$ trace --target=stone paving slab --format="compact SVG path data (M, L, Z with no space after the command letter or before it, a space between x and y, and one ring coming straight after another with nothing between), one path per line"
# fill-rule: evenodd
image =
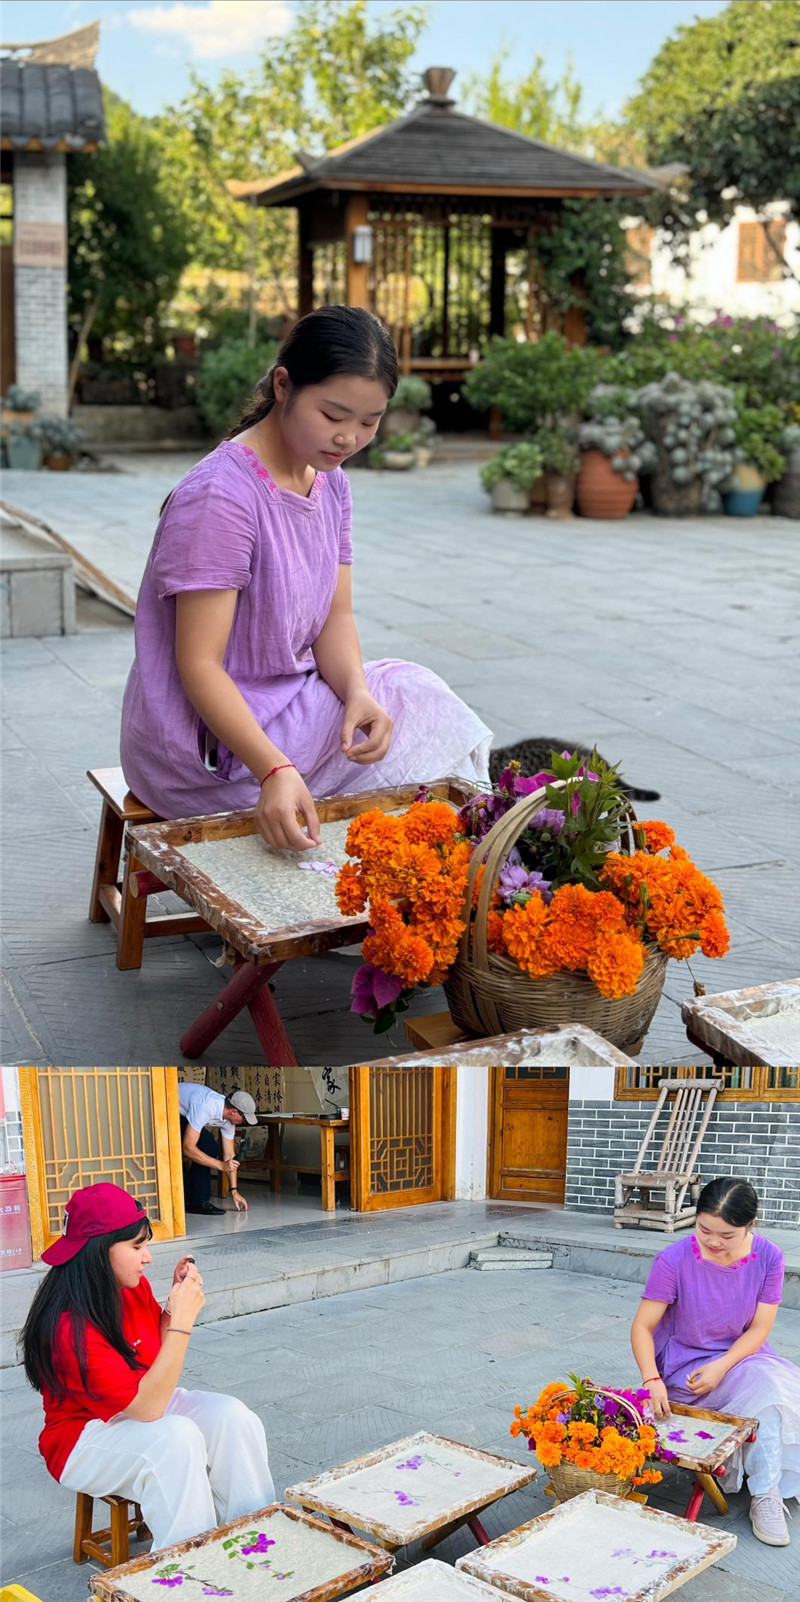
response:
M265 1423L278 1495L293 1483L423 1428L497 1451L519 1462L529 1459L507 1432L515 1403L527 1404L542 1385L574 1365L618 1385L633 1380L627 1333L639 1294L636 1287L611 1279L599 1283L555 1270L533 1283L522 1271L488 1277L461 1270L437 1278L355 1292L346 1297L203 1326L192 1339L182 1380L189 1386L230 1390L256 1410ZM0 1471L0 1512L4 1583L22 1583L44 1602L81 1602L92 1566L75 1567L69 1558L74 1500L48 1477L35 1448L42 1415L39 1398L21 1383L3 1397L3 1437L14 1444ZM694 1580L680 1592L687 1602L794 1602L795 1550L765 1548L754 1541L747 1517L747 1496L733 1496L728 1519L703 1512L703 1521L735 1530L740 1543L721 1565ZM536 1482L490 1509L484 1521L492 1538L550 1508L541 1471ZM670 1469L664 1484L653 1491L650 1505L682 1513L689 1497L690 1475ZM800 1316L780 1311L774 1344L787 1355L796 1349ZM434 1555L450 1565L472 1547L472 1537L464 1529L440 1543ZM486 1354L486 1339L514 1333L517 1355ZM375 1400L360 1391L362 1375L371 1387L383 1377L383 1393ZM416 1545L398 1556L399 1569L421 1560ZM445 1325L450 1332L446 1349L435 1339Z
M491 518L473 463L449 462L406 477L353 472L357 549L354 601L366 656L411 656L445 675L505 742L530 733L597 744L634 783L662 790L662 800L638 810L673 821L683 844L720 884L729 910L733 946L727 960L692 964L708 992L794 976L800 967L800 832L797 825L800 750L796 671L797 608L789 591L797 531L787 519L708 519L692 523L636 516L620 523ZM178 1035L225 981L212 964L220 945L204 937L148 944L140 973L117 973L109 931L85 922L100 804L83 771L118 760L119 708L133 648L130 621L102 625L68 638L8 641L4 650L5 924L10 936L5 997L5 1059L63 1063L182 1059ZM147 558L158 504L194 458L126 458L122 473L82 475L7 475L6 495L89 545L101 566L121 563L134 587ZM371 1050L372 1032L348 1011L355 957L338 955L286 965L276 979L276 996L300 1062L340 1064L361 1060ZM709 1061L687 1043L679 1006L692 989L686 969L674 963L640 1062L666 1064ZM258 1060L261 1048L245 1014L201 1060L240 1064ZM412 1014L443 1009L441 991L416 997ZM407 1043L401 1025L381 1041L384 1055L402 1052ZM52 895L52 859L57 853L59 897Z

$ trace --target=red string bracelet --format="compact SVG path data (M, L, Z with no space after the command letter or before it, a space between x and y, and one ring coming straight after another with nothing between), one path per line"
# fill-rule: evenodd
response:
M277 772L284 769L295 768L294 764L288 762L274 766L264 777L260 782L260 787L261 789L268 779Z
M660 1375L656 1375L642 1381L643 1385L649 1384L658 1381L660 1381L661 1377Z

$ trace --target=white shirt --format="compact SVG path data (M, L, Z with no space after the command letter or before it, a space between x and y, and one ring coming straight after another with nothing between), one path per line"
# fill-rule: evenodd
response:
M204 1085L188 1082L180 1082L178 1088L180 1112L192 1129L199 1131L206 1127L219 1128L224 1137L232 1140L235 1135L235 1126L224 1117L225 1098L222 1094Z

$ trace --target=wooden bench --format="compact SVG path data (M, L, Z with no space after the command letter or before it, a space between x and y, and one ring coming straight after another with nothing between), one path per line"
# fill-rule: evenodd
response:
M106 1568L113 1568L128 1561L131 1534L135 1533L139 1539L150 1539L150 1531L144 1523L140 1505L116 1494L98 1498L110 1507L110 1525L100 1530L93 1530L94 1497L86 1493L77 1493L73 1553L73 1562L81 1564L92 1558Z
M125 848L126 825L157 821L156 815L128 790L120 767L88 770L87 776L103 798L89 913L90 922L111 922L117 937L117 967L122 970L139 969L142 963L144 938L174 936L204 931L210 926L194 913L160 913L147 916L147 894L141 893L144 885L151 894L159 888L151 875L145 876L139 863Z

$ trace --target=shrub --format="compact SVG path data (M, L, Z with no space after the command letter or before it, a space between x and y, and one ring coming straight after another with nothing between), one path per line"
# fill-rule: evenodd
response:
M483 359L464 381L463 392L470 404L481 412L497 407L502 413L505 426L511 431L526 432L540 426L552 428L565 416L580 409L606 358L596 348L571 346L558 333L547 333L535 343L519 342L494 336Z
M400 377L396 391L389 404L388 410L403 408L420 412L428 410L432 403L432 392L430 384L422 378L412 374L407 374Z
M542 450L535 440L518 442L502 450L481 469L480 478L485 491L490 492L494 485L502 479L508 479L516 488L528 490L541 475L544 468L544 458Z
M757 468L766 482L773 482L782 476L786 466L786 458L782 451L785 435L789 430L785 429L784 417L780 408L773 405L765 405L759 408L743 408L739 410L735 426L736 442L743 460Z
M277 346L273 341L250 348L245 341L234 341L216 349L205 351L200 360L197 379L197 403L202 416L214 436L222 436L235 422L251 396L258 382L270 368L277 353Z

